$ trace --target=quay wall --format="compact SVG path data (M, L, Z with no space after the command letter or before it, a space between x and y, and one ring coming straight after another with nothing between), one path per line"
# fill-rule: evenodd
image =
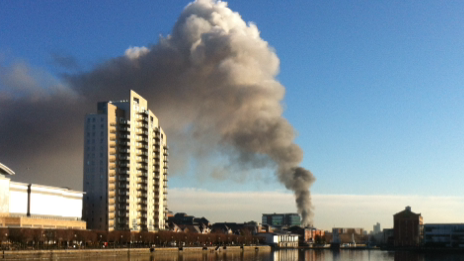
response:
M0 252L0 260L13 260L36 259L50 259L72 257L85 257L108 256L120 256L143 255L155 254L148 248L123 248L121 249L79 249L57 250L30 250L8 251L4 251ZM177 247L155 248L154 252L157 254L166 254L183 252L188 253L200 252L204 251L211 252L238 252L242 251L249 252L253 251L270 252L272 247L268 246L244 246L243 249L239 246L227 246L226 248L222 247L216 248L218 247L184 247L180 249Z

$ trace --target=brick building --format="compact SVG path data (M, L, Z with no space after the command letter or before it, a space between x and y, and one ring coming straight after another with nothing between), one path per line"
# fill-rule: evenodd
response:
M397 213L393 216L394 220L394 245L397 247L402 247L419 246L422 240L423 236L423 219L420 213L418 214L411 211L411 207L407 206L403 211Z

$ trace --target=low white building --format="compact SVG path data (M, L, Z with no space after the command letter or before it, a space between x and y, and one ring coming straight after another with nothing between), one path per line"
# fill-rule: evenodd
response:
M268 245L281 248L297 248L299 240L298 239L298 235L296 234L282 233L260 233L256 235L263 238Z
M70 189L32 184L16 182L11 181L6 175L11 176L15 174L12 170L0 163L0 226L9 227L24 227L47 228L65 228L86 229L86 222L81 221L83 192Z

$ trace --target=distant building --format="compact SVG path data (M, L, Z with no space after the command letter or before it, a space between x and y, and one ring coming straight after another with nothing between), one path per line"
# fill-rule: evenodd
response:
M240 235L255 235L259 233L263 233L270 232L269 226L267 225L261 225L258 223L251 221L250 222L238 223L233 222L215 223L211 226L211 233L229 234Z
M97 103L97 113L88 114L85 119L84 136L84 182L83 186L85 191L83 216L90 229L113 230L149 231L164 230L167 225L167 186L168 164L168 149L166 136L159 124L158 118L148 108L148 102L142 97L131 90L127 100L102 102Z
M383 239L382 244L390 247L394 246L394 229L383 229Z
M319 236L320 240L321 241L325 241L324 236L325 236L325 232L323 230L319 230L313 227L311 227L303 228L298 226L294 226L289 228L286 230L294 234L298 235L299 239L299 243L301 246L310 244L317 243L316 240Z
M286 233L262 233L258 234L258 236L263 238L266 244L270 245L274 247L283 248L297 248L299 244L299 242L298 235L294 234Z
M211 224L208 219L204 218L205 217L198 218L188 215L185 213L177 213L174 215L169 215L168 220L169 231L170 230L174 232L189 232L205 234L210 232Z
M376 225L373 226L373 234L376 234L381 233L381 228L380 223L377 222Z
M199 218L192 216L188 215L185 213L176 213L176 214L168 218L168 222L173 222L177 224L178 225L199 225L201 224L207 226L211 226L211 224L208 219L207 219L204 217Z
M419 246L421 243L423 235L423 219L420 213L418 214L411 211L411 207L407 206L403 211L397 213L393 216L394 220L394 246L398 247L409 246Z
M7 176L16 175L13 171L4 165L0 163L0 227L21 227L34 228L57 229L86 229L86 222L81 220L82 214L82 204L83 192L71 190L71 189L16 182L11 181Z
M276 227L281 227L288 226L286 227L296 226L300 226L301 224L301 218L299 214L295 213L289 213L279 214L276 213L272 214L263 214L262 217L262 224L264 225L268 225Z
M364 231L363 228L333 228L332 231L333 234L335 231L339 234L349 234L364 235Z
M332 237L332 242L336 244L342 244L347 243L351 244L353 242L353 238L357 243L365 242L369 239L368 238L365 234L363 229L361 228L333 228L332 231L333 239Z
M441 247L464 247L464 223L453 223L451 224L424 224L424 246Z

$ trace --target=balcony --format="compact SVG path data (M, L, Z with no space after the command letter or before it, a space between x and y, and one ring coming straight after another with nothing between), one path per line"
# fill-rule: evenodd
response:
M124 160L128 160L131 158L129 156L123 155L119 155L119 159Z
M127 169L120 168L119 170L119 174L124 175L129 175L130 171Z
M164 149L163 155L165 156L169 156L169 153L165 150Z

